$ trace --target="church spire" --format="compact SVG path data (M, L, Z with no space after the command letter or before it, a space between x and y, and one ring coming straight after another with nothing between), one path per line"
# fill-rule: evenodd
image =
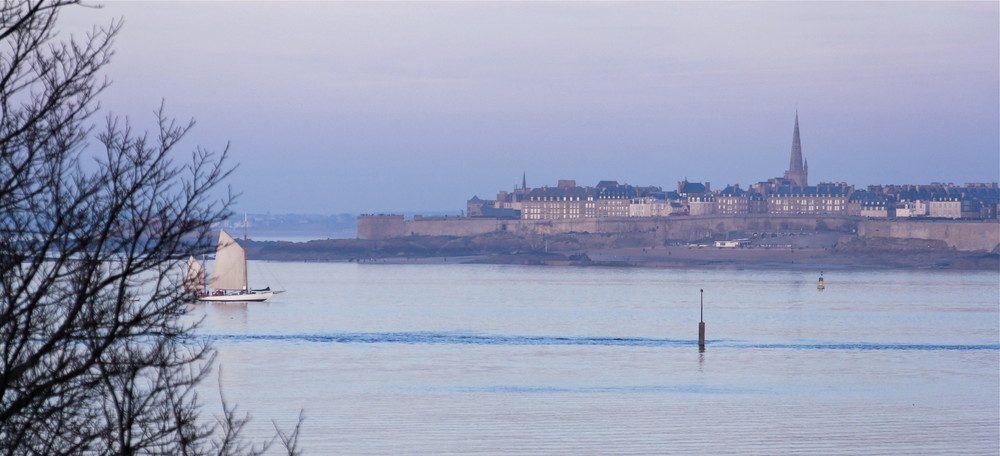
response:
M523 171L522 178L522 186L521 188L525 190L527 189L526 182L526 172Z
M791 172L797 172L803 170L803 160L801 148L798 114L796 110L795 118L790 161L789 170Z
M800 139L799 122L798 113L796 109L789 168L784 177L794 185L799 186L808 186L807 169L804 165Z

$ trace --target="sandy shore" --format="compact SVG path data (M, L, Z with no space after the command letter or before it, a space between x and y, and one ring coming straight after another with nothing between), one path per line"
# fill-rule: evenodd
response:
M614 239L591 235L583 242L564 242L534 243L513 236L494 239L468 238L464 239L440 238L407 238L385 241L339 240L313 241L302 243L277 242L252 244L252 258L275 261L345 261L366 264L459 264L468 263L640 267L760 268L835 268L1000 270L1000 256L995 253L960 251L948 248L941 241L868 239L843 240L837 233L824 235L790 236L780 239L784 247L755 246L742 248L719 248L714 246L682 245L635 247L612 246Z
M797 268L839 269L852 268L887 269L957 269L1000 270L1000 259L994 254L947 251L893 252L839 252L834 249L816 248L789 249L785 248L749 248L731 249L710 247L669 246L665 247L601 249L571 254L529 255L501 255L479 258L470 262L487 263L600 266L734 268Z

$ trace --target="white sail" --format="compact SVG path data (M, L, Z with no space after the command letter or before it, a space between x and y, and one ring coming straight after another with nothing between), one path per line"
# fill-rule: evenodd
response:
M200 292L205 290L205 268L194 256L190 256L187 265L187 270L184 279L184 289L187 291L195 291Z
M223 230L220 234L211 280L211 288L219 290L246 290L246 258L244 249L239 245L233 237Z

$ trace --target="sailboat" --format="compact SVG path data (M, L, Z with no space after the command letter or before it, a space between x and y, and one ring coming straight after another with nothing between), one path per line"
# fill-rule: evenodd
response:
M210 280L210 284L206 287L205 278L205 267L192 256L188 260L188 267L184 283L185 289L193 294L198 301L204 301L255 302L264 301L283 291L272 291L269 287L262 290L253 290L249 288L247 277L247 261L245 249L225 230L221 230L217 247L213 271ZM244 245L246 245L246 236L244 236Z
M187 296L193 300L202 295L206 294L207 288L205 277L206 273L204 266L192 255L188 259L186 272L184 278L183 286Z

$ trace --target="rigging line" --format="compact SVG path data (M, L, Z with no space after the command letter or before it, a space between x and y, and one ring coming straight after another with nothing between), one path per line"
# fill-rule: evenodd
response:
M279 288L277 290L285 290L285 287L278 278L276 274L274 274L272 270L267 266L268 262L261 262L261 267L260 269L264 271L268 277L264 280L268 283L272 278ZM266 282L265 286L269 285Z

